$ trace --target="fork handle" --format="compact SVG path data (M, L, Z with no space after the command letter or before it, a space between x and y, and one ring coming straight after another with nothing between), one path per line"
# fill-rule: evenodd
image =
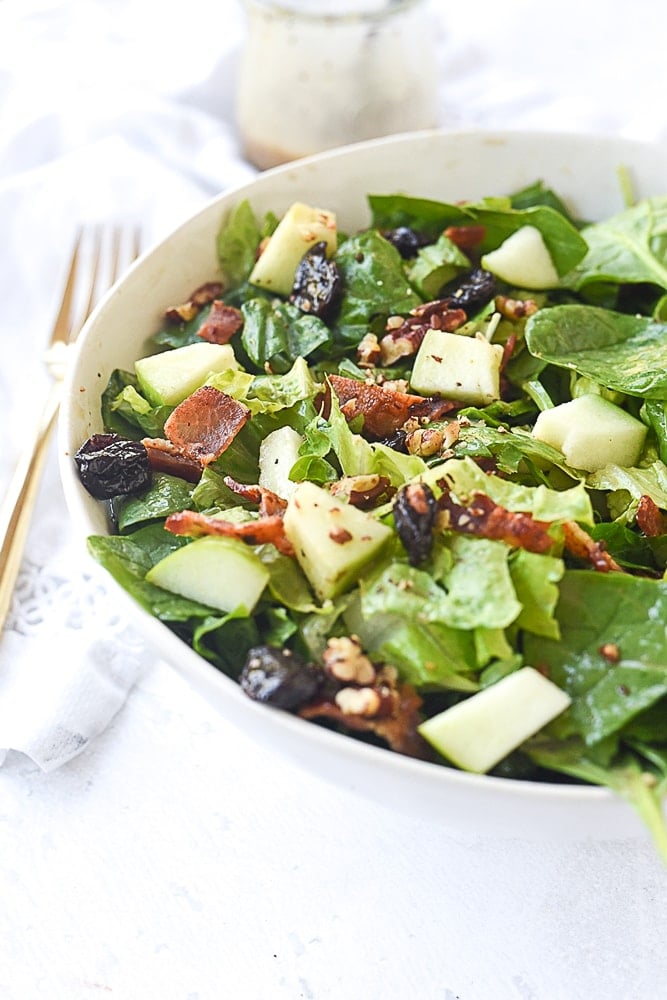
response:
M0 509L0 631L4 625L12 602L12 598L38 493L42 473L53 429L55 425L62 393L62 384L56 383L52 387L36 427L34 434L17 466Z

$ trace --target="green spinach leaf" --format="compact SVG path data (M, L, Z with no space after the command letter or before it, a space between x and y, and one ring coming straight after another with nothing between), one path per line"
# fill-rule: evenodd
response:
M562 305L540 310L530 318L526 326L526 344L533 355L552 364L575 371L601 385L630 395L650 399L667 400L667 324L656 322L649 318L624 314L588 305Z
M588 253L574 270L568 282L574 289L581 290L590 285L617 283L639 283L648 282L667 290L667 195L643 200L609 219L584 227L582 234L588 245Z

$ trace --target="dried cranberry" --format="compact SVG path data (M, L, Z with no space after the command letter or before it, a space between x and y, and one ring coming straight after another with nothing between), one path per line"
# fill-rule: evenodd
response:
M445 294L451 305L465 310L468 314L478 311L494 297L496 291L497 283L495 276L491 273L481 268L475 268L459 279L453 290L448 289Z
M330 318L339 303L342 290L342 277L338 265L326 256L327 244L323 240L310 247L303 256L297 268L290 301L303 312L314 315L322 319Z
M143 444L112 433L93 434L77 451L74 457L82 484L94 498L101 500L139 492L151 483L151 471L147 451Z
M397 494L393 509L395 526L400 539L408 554L409 561L412 566L417 566L430 555L433 544L433 529L438 509L433 492L427 484L417 483L402 488Z
M393 245L403 259L409 259L416 256L420 248L426 245L430 242L427 237L406 226L401 226L383 233L385 239Z
M250 648L239 678L240 684L245 693L253 699L287 710L295 709L311 700L321 687L323 680L323 671L313 664L306 661L288 649L282 649L268 645L263 645Z

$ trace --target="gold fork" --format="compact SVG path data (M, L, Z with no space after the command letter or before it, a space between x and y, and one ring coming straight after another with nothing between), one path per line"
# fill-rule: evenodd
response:
M107 227L97 226L90 229L80 228L76 236L60 305L44 359L53 383L31 440L27 443L0 509L0 631L4 625L10 608L48 448L60 406L69 350L102 295L114 285L125 269L140 252L140 235L137 229L127 232L120 226Z

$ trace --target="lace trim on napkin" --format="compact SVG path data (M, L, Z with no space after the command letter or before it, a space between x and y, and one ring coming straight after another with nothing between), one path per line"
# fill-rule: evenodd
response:
M0 647L0 749L0 764L10 749L24 752L44 771L51 771L79 754L93 738L103 731L127 698L128 693L147 668L151 658L141 637L129 626L99 577L74 561L68 551L68 574L25 557Z

